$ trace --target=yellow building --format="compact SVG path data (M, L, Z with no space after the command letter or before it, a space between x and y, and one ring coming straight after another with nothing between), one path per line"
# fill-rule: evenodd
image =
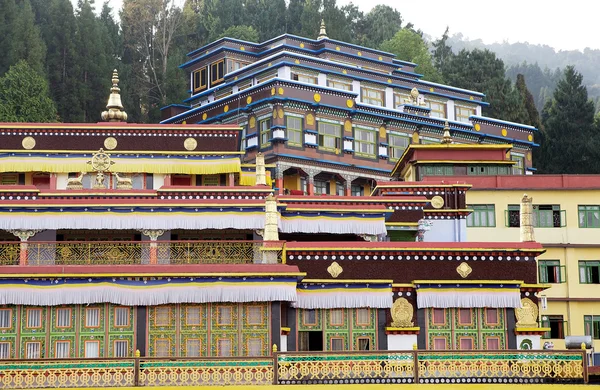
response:
M538 279L540 283L549 284L550 288L540 294L545 297L540 308L540 325L552 329L543 336L553 342L556 349L564 349L564 336L592 335L594 340L594 351L600 351L600 175L527 175L523 176L473 176L453 177L453 180L464 180L473 186L467 193L467 205L474 211L467 219L467 241L484 242L518 241L520 232L519 209L520 200L525 193L533 199L533 220L535 228L535 239L543 245L547 252L538 258Z

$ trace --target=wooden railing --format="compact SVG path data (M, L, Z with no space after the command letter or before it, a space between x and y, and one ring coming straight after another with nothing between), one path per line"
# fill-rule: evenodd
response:
M89 388L137 386L142 387L170 386L235 385L353 384L378 383L432 383L436 384L453 383L587 383L588 377L585 351L558 351L509 350L505 351L395 351L281 352L265 357L199 358L144 358L0 360L0 386L4 389L69 387Z
M117 241L99 241L87 242L71 241L49 242L0 242L0 265L130 265L153 264L239 264L262 263L282 263L283 242L263 241L213 241L139 241L135 242Z

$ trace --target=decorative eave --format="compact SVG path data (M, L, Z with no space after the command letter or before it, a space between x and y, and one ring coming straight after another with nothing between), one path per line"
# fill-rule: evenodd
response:
M400 335L411 334L418 335L420 332L420 327L385 327L385 333L388 335Z
M550 328L534 327L516 327L513 332L517 335L536 335L541 336L545 333L550 331L551 329Z
M551 288L551 284L543 284L537 283L539 284L522 284L521 287L521 291L524 292L534 292L534 293L542 291ZM546 244L543 245L546 246Z

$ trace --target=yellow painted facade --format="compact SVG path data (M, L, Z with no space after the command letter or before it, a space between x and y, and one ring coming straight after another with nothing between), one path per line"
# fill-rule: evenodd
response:
M537 260L559 260L562 272L566 272L563 283L552 283L550 288L540 293L548 298L547 308L540 308L540 319L549 316L563 316L565 335L584 335L584 316L600 316L600 284L580 284L579 260L600 260L600 228L579 228L578 205L600 205L600 189L594 190L563 189L557 190L530 189L526 190L505 190L499 189L485 190L473 188L467 192L467 202L468 206L479 205L495 205L495 227L467 227L467 241L499 242L520 240L520 227L507 227L506 214L509 205L519 205L524 193L533 198L533 205L559 205L562 214L566 220L562 222L563 227L536 227L534 231L536 240L544 245L546 252ZM551 339L557 349L564 349L564 339ZM600 340L596 339L594 343L594 351L600 350Z

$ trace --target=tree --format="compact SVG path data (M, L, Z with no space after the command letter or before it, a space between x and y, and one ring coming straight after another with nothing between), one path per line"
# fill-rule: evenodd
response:
M252 42L259 42L259 37L258 33L253 27L249 26L231 26L224 31L219 38L224 37L232 38Z
M540 116L535 104L535 100L532 94L529 90L525 81L524 75L518 73L516 82L515 87L519 94L523 105L527 114L527 118L524 123L535 127L540 129L541 123Z
M447 27L444 33L441 38L437 40L432 43L433 48L432 57L432 61L434 66L440 73L444 77L449 70L449 65L453 58L454 54L451 47L448 43L449 33L449 28Z
M42 75L44 70L44 63L46 55L46 47L41 37L40 31L39 27L35 24L35 15L29 0L23 0L18 3L16 17L14 18L9 36L11 37L8 47L5 47L5 54L8 56L9 64L14 64L20 60L25 60L32 68ZM7 0L11 3L15 0Z
M600 173L600 162L598 158L599 142L598 130L594 125L594 109L593 102L588 99L587 89L582 83L583 77L571 65L564 70L564 76L558 83L553 95L552 100L547 103L542 114L544 141L542 145L542 158L540 162L540 170L544 173L568 173L572 174L589 173Z
M0 122L56 122L57 118L56 106L50 97L48 85L45 79L33 69L29 65L25 60L21 60L16 65L12 66L4 76L0 78Z
M246 20L244 24L251 26L258 32L260 42L276 37L286 32L286 5L285 0L245 0L245 6Z
M389 6L379 4L372 8L371 11L366 14L364 20L364 27L365 35L362 44L372 48L377 48L385 41L392 39L399 30L401 30L403 21L400 12Z
M385 41L381 46L381 50L395 54L401 60L413 62L419 64L418 71L424 75L424 79L434 82L441 82L442 78L438 71L433 67L430 53L426 44L420 35L413 31L405 28L397 32L392 39Z
M286 12L286 33L297 35L302 33L302 26L301 22L302 18L302 14L305 4L306 0L289 0Z

